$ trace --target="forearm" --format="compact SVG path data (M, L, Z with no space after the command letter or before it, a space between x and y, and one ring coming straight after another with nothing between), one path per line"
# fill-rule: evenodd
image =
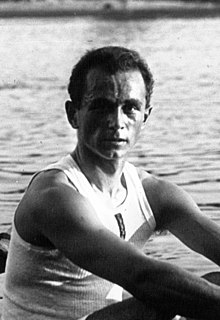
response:
M149 301L156 306L159 306L166 310L171 310L175 313L190 317L201 319L210 319L215 320L219 319L220 311L220 287L213 285L205 280L191 274L173 265L157 261L153 261L153 268L141 269L139 264L138 270L134 279L134 286L132 289L132 294L137 298L144 302L148 302Z
M104 308L97 311L90 315L85 319L90 320L98 320L102 319L107 320L135 320L133 319L144 320L148 319L151 320L171 320L175 314L168 312L170 313L165 313L164 311L154 307L148 303L149 304L145 304L138 300L133 298L130 298L118 303L114 303Z

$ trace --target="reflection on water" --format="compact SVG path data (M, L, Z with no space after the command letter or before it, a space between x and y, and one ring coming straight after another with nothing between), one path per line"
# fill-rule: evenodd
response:
M73 149L76 141L75 133L68 125L64 112L64 102L67 97L66 87L72 66L84 52L92 47L114 44L124 45L138 50L148 61L155 78L155 87L152 105L154 109L141 138L129 157L134 163L157 175L179 184L191 194L205 213L219 223L220 191L219 183L220 177L219 147L220 133L220 95L219 91L220 79L219 75L220 65L219 55L220 43L219 37L220 19L192 20L176 19L141 21L106 22L94 19L63 19L56 20L27 19L0 21L0 35L1 51L0 68L1 72L0 89L1 97L0 112L0 152L0 222L1 230L6 230L11 221L15 209L31 176L35 171L52 162ZM147 249L156 257L172 260L196 271L201 263L201 258L190 253L170 236L166 235L156 238L148 244ZM207 262L203 263L203 271L210 267Z

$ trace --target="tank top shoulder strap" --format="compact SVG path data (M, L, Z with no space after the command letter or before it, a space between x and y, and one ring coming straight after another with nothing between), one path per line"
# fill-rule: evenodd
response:
M156 221L149 203L145 192L141 181L136 168L135 166L128 162L126 162L124 170L125 178L126 181L130 181L130 182L134 187L136 191L141 208L144 215L149 224L153 231L156 227Z
M75 188L82 194L86 194L91 191L91 186L88 180L82 172L78 165L75 161L70 154L62 158L57 162L48 166L43 171L47 170L56 169L63 171Z

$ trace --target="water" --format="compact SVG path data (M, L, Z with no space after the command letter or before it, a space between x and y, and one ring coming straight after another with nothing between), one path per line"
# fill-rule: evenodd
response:
M174 19L107 22L93 18L70 18L52 19L24 19L0 20L0 68L1 72L0 89L0 151L0 231L5 231L10 226L15 209L31 176L35 171L56 160L73 149L76 141L75 133L68 124L64 112L64 102L67 97L66 87L72 66L87 49L105 45L123 45L137 49L147 60L155 77L155 88L152 103L153 111L140 141L130 156L132 162L155 174L178 184L190 193L205 214L220 224L219 208L220 204L220 163L219 159L220 125L220 78L219 74L220 68L219 52L220 46L220 19ZM155 258L166 259L199 273L216 268L205 259L189 251L168 234L158 237L148 243L147 249Z

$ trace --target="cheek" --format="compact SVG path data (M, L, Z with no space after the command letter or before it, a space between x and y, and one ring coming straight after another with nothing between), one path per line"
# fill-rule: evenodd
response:
M140 123L135 123L137 124L133 127L133 131L132 134L134 142L136 142L140 135L142 130L142 123L138 122Z
M100 128L100 120L96 117L98 116L92 116L87 118L87 117L84 118L82 124L83 122L83 133L85 137L89 139L90 137L96 133L98 128Z

